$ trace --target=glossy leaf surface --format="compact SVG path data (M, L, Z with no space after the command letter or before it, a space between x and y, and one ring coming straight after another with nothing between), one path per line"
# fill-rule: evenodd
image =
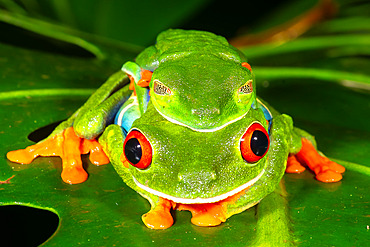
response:
M133 59L140 49L135 46L110 41L43 22L39 23L21 16L4 13L2 17L10 31L16 25L40 34L40 36L28 33L39 45L30 47L26 42L0 42L0 69L1 73L0 100L0 151L0 187L0 205L21 205L50 210L61 218L57 231L44 245L49 246L141 246L145 245L162 246L188 245L195 246L287 246L296 244L300 246L364 246L368 243L369 225L369 195L368 188L370 172L369 164L370 143L369 90L343 86L339 84L315 79L282 79L281 75L275 76L268 70L263 70L263 66L284 65L347 71L368 77L369 59L362 57L335 56L323 57L322 50L311 52L309 56L300 48L299 65L295 55L279 53L281 57L271 54L267 59L257 54L251 60L256 66L255 73L259 82L257 93L277 109L292 116L296 126L306 130L316 136L319 148L328 156L339 160L347 169L342 182L326 185L314 179L313 173L306 171L301 174L286 174L276 192L265 198L259 205L232 217L218 227L203 228L192 225L190 212L175 212L175 225L165 231L147 230L140 217L150 209L149 203L138 194L126 186L110 164L97 167L89 162L86 156L83 160L90 177L85 183L74 185L64 184L60 178L61 160L57 158L38 158L29 165L20 165L7 161L5 156L8 151L25 147L34 143L26 138L31 133L40 128L64 119L71 115L105 79L119 68L123 62ZM72 53L54 51L71 44L79 44ZM346 50L330 47L331 54L343 54ZM331 30L338 26L333 22L328 24ZM77 37L89 43L75 43ZM38 229L28 229L36 235ZM55 46L55 40L61 41Z

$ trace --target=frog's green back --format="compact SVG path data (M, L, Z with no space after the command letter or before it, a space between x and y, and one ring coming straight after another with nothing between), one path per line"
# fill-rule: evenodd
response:
M151 46L146 49L137 57L136 61L141 67L152 71L158 67L160 63L172 60L177 60L192 55L200 56L211 54L225 60L230 60L239 63L246 61L244 55L235 48L229 44L225 38L209 32L202 31L188 30L170 29L159 34L157 38L157 43L153 46Z

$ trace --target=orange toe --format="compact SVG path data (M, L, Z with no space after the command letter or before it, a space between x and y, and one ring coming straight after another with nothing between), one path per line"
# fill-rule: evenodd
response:
M84 169L82 168L64 168L61 175L62 179L65 183L72 184L77 184L82 183L86 181L88 177L88 175Z
M19 149L21 150L16 150L8 152L7 155L7 159L13 162L15 162L21 164L28 164L32 162L35 157L36 159L35 155L33 155L25 149Z
M147 227L153 229L166 229L173 225L173 219L169 211L149 211L149 212L145 214L142 216L142 220Z
M305 171L306 168L299 163L294 155L293 156L289 156L288 158L286 170L287 173L300 173L304 171Z
M153 229L166 229L173 225L173 219L171 214L170 211L173 205L173 202L163 198L159 198L158 204L147 213L142 216L142 220L147 227Z
M326 171L319 173L316 175L316 179L322 182L328 183L337 182L341 180L342 178L342 174L331 170L326 170Z
M338 173L343 173L345 172L345 168L341 165L340 165L335 162L329 160L328 167L329 165L329 169L334 171Z

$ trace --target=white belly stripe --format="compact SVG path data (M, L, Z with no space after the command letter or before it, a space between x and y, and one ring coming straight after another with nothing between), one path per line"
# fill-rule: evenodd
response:
M155 108L160 115L170 122L174 123L175 124L183 126L195 131L200 132L214 132L224 128L225 127L243 118L248 112L245 113L239 117L236 118L226 123L221 126L211 129L197 129L187 125L181 122L171 118L167 116L162 113L156 108Z
M172 196L159 191L155 190L144 185L139 182L133 177L133 179L137 186L146 191L150 193L169 200L173 201L177 203L188 204L197 204L212 203L220 201L234 195L251 186L259 180L263 175L265 171L264 168L256 177L244 184L228 192L214 197L208 198L196 198L192 199L186 198L181 198Z

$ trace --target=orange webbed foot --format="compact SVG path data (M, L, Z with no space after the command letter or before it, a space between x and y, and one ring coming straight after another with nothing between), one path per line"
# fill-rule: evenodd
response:
M342 173L344 173L345 169L344 167L332 161L326 157L319 154L315 148L309 140L302 138L302 148L296 155L288 157L287 172L290 172L294 170L294 168L299 166L295 163L307 165L316 175L316 179L322 182L330 183L331 182L339 182L342 178Z
M221 224L221 223L226 221L225 209L224 208L221 204L215 203L212 203L208 204L180 204L177 206L177 210L187 210L191 212L192 214L191 222L195 225L200 226L216 226Z
M62 166L63 170L61 176L64 182L71 184L77 184L86 181L88 175L83 167L81 159L81 154L85 154L90 152L90 159L95 165L100 165L109 163L109 160L103 151L100 144L95 140L88 140L78 137L75 133L72 127L66 129L62 132L41 142L30 146L24 149L17 150L8 152L7 157L10 161L22 164L30 164L37 156L58 156L62 158Z
M159 197L159 201L158 205L147 213L142 216L142 220L147 227L153 229L166 229L173 225L173 219L171 214L170 211L173 206L173 202L170 201Z

